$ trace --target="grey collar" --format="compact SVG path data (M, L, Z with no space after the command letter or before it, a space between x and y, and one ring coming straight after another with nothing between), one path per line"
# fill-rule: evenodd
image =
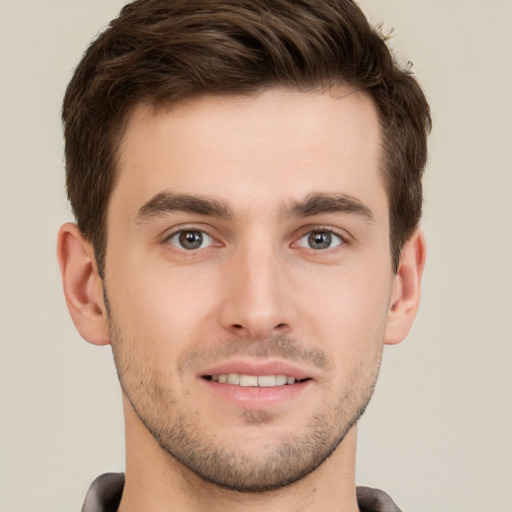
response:
M125 479L124 473L105 473L94 480L87 493L82 507L81 512L116 512L122 497ZM360 512L402 512L388 494L380 490L367 487L357 487L357 499Z

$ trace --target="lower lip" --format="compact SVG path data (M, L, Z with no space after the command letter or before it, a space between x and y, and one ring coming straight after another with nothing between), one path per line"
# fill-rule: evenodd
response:
M294 398L303 392L312 385L313 380L308 380L290 385L286 385L271 387L246 387L237 385L225 384L221 384L212 380L201 379L204 384L215 394L244 408L251 409L261 409L279 405Z

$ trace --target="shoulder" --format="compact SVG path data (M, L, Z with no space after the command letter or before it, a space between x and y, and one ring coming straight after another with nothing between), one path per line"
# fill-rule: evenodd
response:
M399 508L388 494L381 490L362 486L357 486L357 495L358 505L360 509L360 512L402 512L400 508Z
M124 486L125 477L123 473L106 473L101 475L93 481L87 493L82 507L81 512L115 512L120 502Z

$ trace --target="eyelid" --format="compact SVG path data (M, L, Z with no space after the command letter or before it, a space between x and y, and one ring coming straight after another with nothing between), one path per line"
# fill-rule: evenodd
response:
M159 240L163 241L182 231L196 231L203 232L207 234L213 238L217 238L211 233L212 229L208 225L200 223L190 222L192 223L186 223L174 225L163 230L159 236Z

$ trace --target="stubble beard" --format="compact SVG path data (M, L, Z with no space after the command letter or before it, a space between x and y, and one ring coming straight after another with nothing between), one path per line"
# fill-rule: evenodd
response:
M296 482L317 469L336 449L364 412L372 396L379 370L382 352L378 350L372 362L355 369L351 388L341 393L337 404L328 410L321 410L308 421L307 428L276 443L270 438L268 446L260 447L256 456L240 446L220 441L199 428L192 419L181 412L170 417L168 411L177 404L173 391L163 383L156 370L149 366L141 354L129 353L119 328L110 317L109 326L114 358L122 390L137 416L165 453L198 476L201 480L232 491L253 493L273 491ZM266 412L247 413L247 424L266 423ZM296 342L287 338L283 345ZM131 350L137 345L131 343Z

